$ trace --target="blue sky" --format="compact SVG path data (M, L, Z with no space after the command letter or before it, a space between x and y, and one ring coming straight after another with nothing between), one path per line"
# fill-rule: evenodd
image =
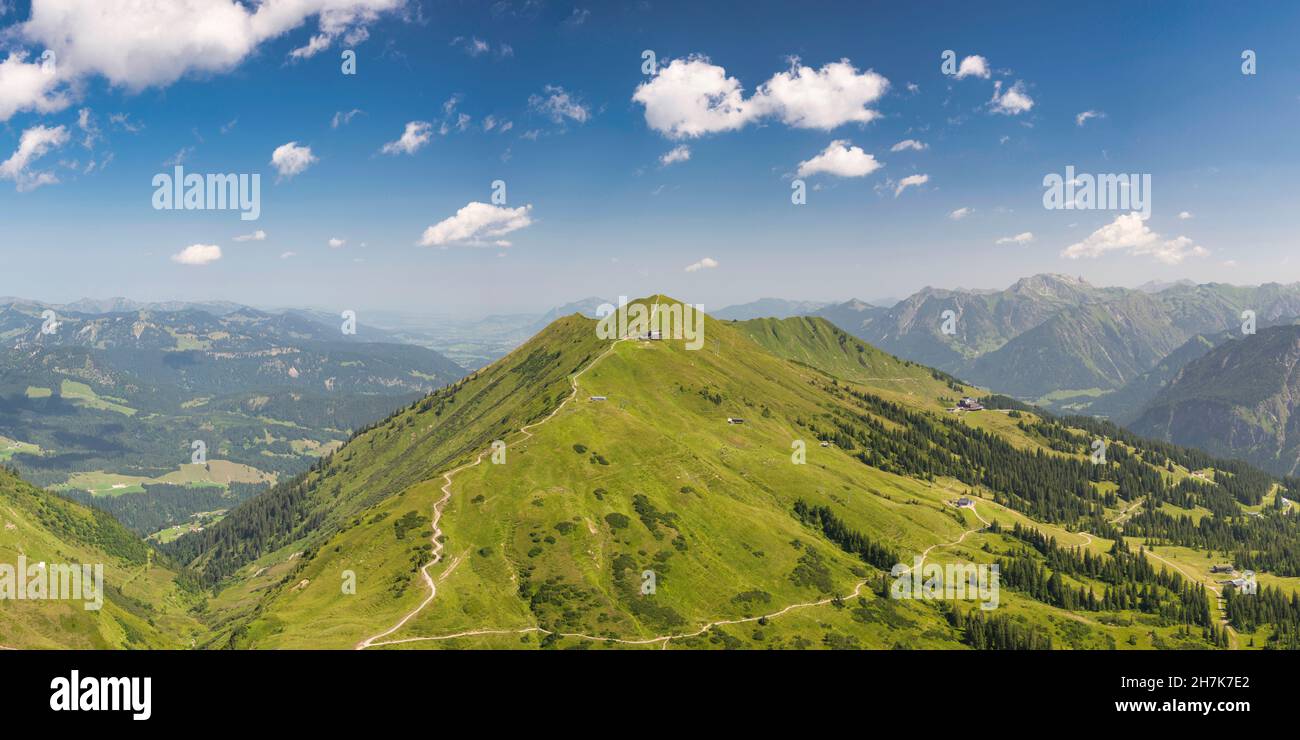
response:
M139 299L228 299L260 305L398 309L471 315L540 309L581 297L665 293L715 308L764 296L824 300L905 295L923 286L1002 287L1027 274L1061 271L1104 285L1178 279L1248 283L1300 280L1300 259L1289 259L1296 233L1294 132L1300 109L1300 51L1289 37L1300 9L1281 3L1012 4L737 3L407 2L400 0L268 0L267 4L190 0L188 12L169 18L165 2L1 1L0 151L0 293L54 301L123 295ZM178 158L189 173L261 173L261 218L247 223L234 211L154 210L152 178ZM1042 207L1043 177L1069 166L1088 173L1151 174L1151 218L1119 222L1122 210L1054 211ZM740 96L730 120L686 94L714 72ZM848 156L839 168L806 175L808 203L790 204L797 171L837 142ZM290 142L311 149L311 163L291 177L278 172L271 153ZM960 80L941 69L943 51L982 59ZM192 245L220 248L221 258L193 265L174 259ZM37 156L22 157L22 136L36 129L52 142ZM42 51L53 48L57 65L47 78L34 78ZM340 73L342 50L356 52L357 75ZM1242 75L1242 51L1256 52L1256 75ZM641 73L646 48L657 54L657 75ZM395 147L409 123L428 135ZM506 204L491 204L494 180L506 182ZM690 150L687 160L660 164L678 146ZM1014 88L1023 96L997 106L994 96ZM808 83L776 89L782 73ZM904 178L922 175L927 182L897 191ZM633 100L642 84L661 94ZM907 139L925 148L891 150ZM260 229L265 239L236 241Z

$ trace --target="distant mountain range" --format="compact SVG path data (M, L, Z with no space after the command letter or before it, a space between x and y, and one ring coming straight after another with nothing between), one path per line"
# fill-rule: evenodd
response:
M197 302L183 301L142 302L122 297L99 299L83 298L67 304L47 303L12 297L0 297L0 305L48 308L63 312L91 314L100 314L145 311L173 312L190 309L203 311L218 316L244 308L242 304L226 301L201 301Z
M1098 287L1073 276L1043 274L1020 279L1004 290L923 289L887 309L856 300L824 306L808 311L899 357L937 368L984 387L1061 412L1095 415L1129 425L1142 434L1244 459L1278 473L1294 474L1300 457L1300 440L1292 441L1286 425L1290 418L1288 389L1275 375L1287 363L1274 326L1288 327L1300 318L1300 284L1244 286L1215 283L1199 285L1186 280L1148 283L1137 288ZM1224 377L1202 387L1196 379L1207 377L1224 352L1235 372L1257 378L1247 384L1257 394L1244 398L1220 393L1207 400L1205 387L1246 381ZM760 313L808 309L807 304L767 299L738 308ZM1252 311L1259 335L1242 337L1247 311ZM953 331L945 334L945 317Z
M212 488L245 494L278 478L302 471L322 454L344 442L353 430L465 374L461 367L431 349L396 342L388 334L360 324L354 333L345 333L342 317L296 309L274 313L221 303L216 314L193 305L139 304L121 299L61 305L14 299L0 304L0 459L16 467L30 481L80 494L112 497L129 492L143 495L127 499L142 505L155 485L173 504L182 496L169 487ZM194 495L195 506L217 507L219 497ZM72 307L113 309L105 313L80 312ZM173 513L182 520L192 512L181 509ZM137 521L162 522L148 516Z
M1260 329L1255 336L1229 338L1183 366L1129 426L1136 432L1221 455L1236 457L1281 475L1295 475L1300 468L1300 367L1300 326L1290 325Z
M394 340L431 348L469 370L487 365L504 356L558 318L576 313L589 317L595 317L598 306L614 301L596 297L589 297L562 305L542 313L495 314L480 318L452 317L394 311L372 311L366 313L367 319L390 333Z
M716 318L723 320L746 320L758 318L788 318L793 316L810 315L829 305L828 303L811 301L796 301L774 298L762 298L752 302L727 307L711 314Z
M1251 288L1219 284L1193 285L1185 281L1136 289L1093 286L1082 279L1059 275L1037 275L1020 280L1002 291L967 291L926 288L885 310L855 301L824 308L815 312L854 334L901 357L931 365L997 391L1064 410L1086 411L1101 398L1141 378L1190 341L1240 329L1243 311L1254 310L1259 327L1289 322L1300 315L1300 285L1268 284ZM953 334L943 333L946 312L951 310Z

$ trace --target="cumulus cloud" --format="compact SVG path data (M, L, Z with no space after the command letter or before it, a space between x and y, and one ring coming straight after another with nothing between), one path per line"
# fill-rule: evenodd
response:
M542 95L535 94L529 97L529 108L546 116L556 123L565 123L570 120L580 124L589 120L591 116L590 109L562 87L554 85L548 85L544 87Z
M49 127L39 125L25 130L20 137L18 147L11 156L0 165L0 179L7 179L15 182L17 190L21 192L29 191L44 185L57 183L58 179L53 173L46 171L34 171L30 166L36 161L52 150L63 146L69 141L69 134L65 126Z
M1188 220L1194 217L1192 213L1188 211L1183 211L1178 214L1178 218L1181 220Z
M343 247L346 243L345 239L335 237L331 237L328 241L329 247L335 249Z
M968 77L974 77L988 79L991 75L991 73L987 59L980 55L971 55L962 59L955 75L955 79L962 79Z
M962 207L952 211L948 214L948 218L952 220L961 220L973 213L974 209L967 207Z
M313 154L310 147L298 145L296 141L292 141L276 148L273 152L271 163L277 170L281 178L290 178L299 174L307 169L312 164L318 160Z
M824 65L819 71L803 65L794 57L788 71L778 73L761 86L750 101L758 115L770 113L791 127L829 130L850 122L867 123L878 118L880 114L868 106L881 98L890 85L887 79L871 70L861 73L846 59Z
M251 233L237 236L233 240L237 242L260 241L264 241L267 237L267 233L263 230L258 229Z
M404 154L411 155L429 143L433 134L432 124L424 121L411 121L406 124L403 134L398 140L384 144L380 151L384 154Z
M681 139L734 130L764 118L774 118L792 127L829 130L851 122L868 123L881 115L870 106L880 99L888 88L889 80L871 70L860 72L846 59L827 64L818 69L803 65L797 58L792 59L790 68L774 75L758 87L752 96L746 97L740 82L703 55L693 55L661 66L650 80L639 84L631 99L644 106L647 125L669 138Z
M1018 115L1032 109L1034 102L1025 90L1023 81L1017 81L1003 92L1002 80L995 81L994 94L990 102L990 108L993 112L1005 115Z
M859 147L853 146L846 140L834 140L823 151L812 158L802 162L798 165L797 176L804 177L819 173L824 173L841 177L863 177L884 166L872 156Z
M1095 110L1088 110L1077 114L1076 117L1076 125L1082 127L1089 120L1095 118L1105 118L1106 113Z
M686 272L696 272L705 269L712 269L719 266L719 262L709 257L704 257L703 259L689 265L685 269Z
M205 265L218 260L222 257L222 249L216 245L192 244L171 257L172 261L182 264L198 266Z
M1198 257L1208 255L1208 250L1195 244L1189 237L1181 236L1167 240L1151 230L1139 212L1119 215L1113 222L1098 229L1083 240L1069 246L1061 252L1061 256L1070 259L1097 258L1114 251L1121 251L1133 256L1150 256L1164 264L1179 264L1189 257Z
M895 190L895 197L898 197L906 188L914 186L919 186L927 183L929 178L927 174L920 174L907 176L901 179L898 183Z
M426 228L419 243L423 246L446 246L452 244L466 244L476 246L510 246L509 242L501 240L503 236L531 225L531 205L512 208L479 202L470 202L453 216Z
M913 139L906 139L894 144L891 148L891 152L897 152L907 150L921 151L926 149L928 145Z
M1031 243L1034 239L1032 232L1023 232L1013 236L1000 238L996 240L996 244L1000 245L1005 244L1023 245Z
M680 145L675 147L661 156L659 161L662 166L667 166L674 163L688 161L691 156L691 151L689 147L685 145Z
M54 112L66 108L72 101L66 92L59 90L60 82L56 73L57 65L43 64L39 59L29 63L24 52L11 52L5 60L0 62L0 121L6 121L18 111L33 111L41 113Z
M54 111L67 105L73 92L82 89L87 78L98 76L133 93L151 87L164 87L189 74L229 72L254 53L261 44L301 27L311 18L317 18L317 28L306 44L290 52L293 58L307 57L329 47L337 37L361 41L369 24L404 7L407 0L270 0L256 4L234 0L95 0L33 0L28 20L12 28L9 35L19 43L27 43L52 52L57 63L47 78L39 64L25 62L21 55L12 54L0 67L0 121L21 110Z
M677 59L660 68L650 80L639 85L631 98L644 106L647 125L671 138L689 138L711 133L738 129L745 125L752 115L739 81L727 76L724 68L710 63L706 57L695 56L685 59Z

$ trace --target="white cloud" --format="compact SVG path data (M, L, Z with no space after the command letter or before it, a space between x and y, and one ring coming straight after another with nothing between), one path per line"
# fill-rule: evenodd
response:
M25 53L11 52L5 60L0 62L0 121L6 121L18 111L33 111L43 113L54 112L66 108L71 102L69 94L57 90L60 82L56 72L57 66L43 65L39 59L31 63L27 62Z
M1188 220L1194 217L1192 213L1187 211L1183 211L1178 214L1178 218L1181 220Z
M794 58L788 71L778 73L761 86L750 101L760 115L770 112L791 127L830 130L850 122L867 123L879 117L880 113L868 107L882 97L890 84L886 78L870 70L861 73L846 59L824 65L820 70L801 65L798 58Z
M97 141L102 138L101 132L94 118L93 113L90 108L81 108L78 113L78 127L85 135L82 141L83 147L89 150L93 149Z
M281 178L290 178L306 170L312 164L318 160L313 154L310 147L298 145L296 141L292 141L276 148L273 152L271 163L277 170Z
M397 154L402 153L411 155L424 146L428 144L432 137L433 130L430 122L420 121L412 121L407 123L403 133L398 140L384 144L380 151L385 154Z
M337 249L343 247L346 243L347 240L335 237L331 237L328 241L329 247Z
M973 208L965 207L961 207L949 213L947 218L954 220L961 220L975 212Z
M743 127L752 115L738 80L727 76L724 68L710 63L706 57L695 56L685 59L676 59L658 69L652 79L639 85L631 99L645 106L645 121L651 128L671 138L688 138L716 132L734 130Z
M955 79L962 79L968 77L976 77L985 79L989 78L991 74L988 62L986 58L980 55L971 55L963 58L955 75Z
M69 135L66 127L35 126L27 129L21 135L18 147L11 156L0 165L0 179L9 179L15 182L17 190L21 192L29 191L44 185L57 183L58 179L53 173L46 171L32 171L29 166L50 151L61 147L69 141Z
M891 152L897 152L907 150L921 151L926 149L927 145L919 141L912 139L906 139L894 144L891 148Z
M1188 256L1197 257L1208 255L1209 251L1197 245L1190 239L1183 235L1167 241L1149 228L1139 212L1119 215L1113 222L1098 229L1082 241L1071 245L1061 252L1061 256L1069 259L1096 258L1113 251L1123 251L1133 256L1151 256L1165 264L1179 264Z
M1029 111L1034 106L1034 100L1024 91L1024 83L1018 80L1003 93L1002 88L1002 80L996 81L994 94L990 102L991 110L996 113L1007 115L1016 115Z
M144 129L144 124L136 121L132 121L128 113L115 113L109 115L109 121L114 127L132 134L137 133Z
M907 188L913 186L919 186L927 183L929 178L927 174L921 174L919 175L912 175L905 177L897 183L894 197L898 197Z
M685 269L686 272L696 272L705 269L712 269L719 266L719 262L709 257L706 257L698 261L689 265Z
M45 72L12 56L0 68L0 120L6 120L18 110L53 111L66 105L73 91L84 89L86 77L101 76L113 85L135 92L151 87L164 87L191 73L225 73L246 60L263 43L282 36L317 17L317 31L306 44L291 53L296 58L315 54L341 36L361 40L363 29L384 14L394 13L406 5L406 0L268 0L256 4L234 0L134 0L33 0L28 21L8 29L11 37L54 53L56 73L47 78L33 76Z
M659 161L662 166L667 166L674 163L688 161L691 157L691 151L689 147L685 145L680 145L675 147L661 156Z
M579 123L584 123L590 119L591 115L590 109L573 96L562 87L554 85L546 85L543 90L543 95L534 94L528 99L530 108L547 116L557 123L564 123L569 120Z
M331 38L324 34L318 34L311 37L308 43L304 46L293 49L290 53L290 57L294 59L310 58L322 51L328 49L332 42Z
M860 72L846 59L815 69L792 59L790 69L776 74L760 85L751 97L746 98L740 82L701 54L662 64L653 77L637 87L632 99L644 106L647 125L667 137L677 139L698 137L706 134L735 130L765 117L774 117L791 127L829 130L850 122L867 123L878 117L880 113L869 107L882 97L889 84L887 79L871 70Z
M1014 236L1000 238L995 241L999 245L1006 244L1025 245L1031 243L1034 239L1032 232L1023 232Z
M461 47L470 57L476 57L490 51L491 47L490 43L476 37L463 37L459 36L452 39L449 45Z
M205 265L218 260L222 257L222 252L220 247L216 245L192 244L171 257L172 261L187 265Z
M297 255L297 253L292 251L287 251L280 254L280 259L288 259L293 257Z
M819 173L824 173L842 177L863 177L884 166L872 156L859 147L853 146L846 140L834 140L822 152L810 159L802 162L798 165L797 176L804 177Z
M531 204L512 209L480 202L470 202L453 216L426 228L419 243L423 246L443 246L458 243L480 246L492 245L509 247L509 243L498 239L503 236L531 225Z
M349 124L353 117L364 112L355 108L348 111L339 111L334 114L331 123L331 127L336 129L341 126Z
M1089 120L1095 118L1105 118L1106 114L1103 112L1095 110L1087 110L1076 115L1076 125L1082 127Z
M263 230L259 229L251 233L237 236L232 239L236 242L263 241L267 238L267 233Z

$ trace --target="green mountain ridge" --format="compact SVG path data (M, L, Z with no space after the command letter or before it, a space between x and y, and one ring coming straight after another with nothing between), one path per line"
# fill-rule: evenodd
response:
M16 648L175 649L187 647L204 629L189 611L201 600L197 589L178 579L176 568L161 562L156 552L106 514L72 502L36 488L16 477L9 469L0 469L0 564L16 567L23 560L30 568L39 564L103 567L102 609L89 611L80 600L26 600L0 597L0 647Z
M470 648L1043 648L1211 647L1289 645L1287 627L1237 614L1240 631L1224 630L1225 607L1211 598L1210 556L1248 560L1269 587L1292 590L1300 580L1299 536L1295 512L1265 506L1280 499L1281 484L1238 464L1139 437L1092 419L1059 420L999 397L986 397L987 411L953 411L958 398L982 393L937 370L894 357L817 318L703 321L707 340L697 352L678 339L600 338L595 321L575 314L558 320L503 359L368 426L305 473L237 506L221 521L162 547L206 593L190 614L204 626L193 638L199 647L385 649ZM932 565L999 565L1005 575L996 609L986 612L970 599L933 601L891 597L892 568L922 553ZM1107 462L1089 463L1093 440L1108 439ZM1156 544L1174 571L1142 550ZM1183 528L1180 517L1195 517L1209 528ZM637 304L676 304L655 295Z
M988 562L1020 552L1016 536L977 533L986 526L1042 530L1105 555L1114 534L1107 519L1132 504L1093 484L1085 455L1091 437L1028 413L995 411L961 417L947 411L959 396L977 392L939 372L892 357L815 318L706 323L706 347L693 353L674 341L597 341L594 321L575 316L563 319L507 358L364 432L308 475L301 507L258 549L231 559L225 549L234 531L255 525L253 504L203 533L183 537L172 549L220 584L204 618L216 626L210 646L257 647L530 647L749 647L870 646L959 647L970 639L967 613L880 597L885 574L824 534L848 530L877 550ZM1037 638L1082 648L1124 644L1138 623L1113 629L1092 619L1081 633L1068 610L1012 594L1006 617ZM970 470L947 451L962 448L1077 479L1077 492L1033 493L981 466ZM508 413L513 421L465 435L453 446L421 441L444 420L432 416L439 405L465 413L471 403L477 412L458 419L482 422ZM518 387L488 399L482 393L531 367L545 402L521 411ZM1225 640L1203 614L1193 634L1167 623L1157 640ZM410 474L353 491L391 467L410 467ZM507 444L502 465L483 457L494 436ZM656 598L644 600L639 590L646 570L657 574ZM977 512L954 509L949 502L968 493L978 497ZM436 507L439 555L433 557L431 507ZM421 453L392 455L415 439ZM432 595L419 573L425 566L436 588ZM800 441L808 464L791 462ZM830 604L845 593L846 611ZM354 576L355 594L339 585ZM1094 535L1071 534L1083 525Z

